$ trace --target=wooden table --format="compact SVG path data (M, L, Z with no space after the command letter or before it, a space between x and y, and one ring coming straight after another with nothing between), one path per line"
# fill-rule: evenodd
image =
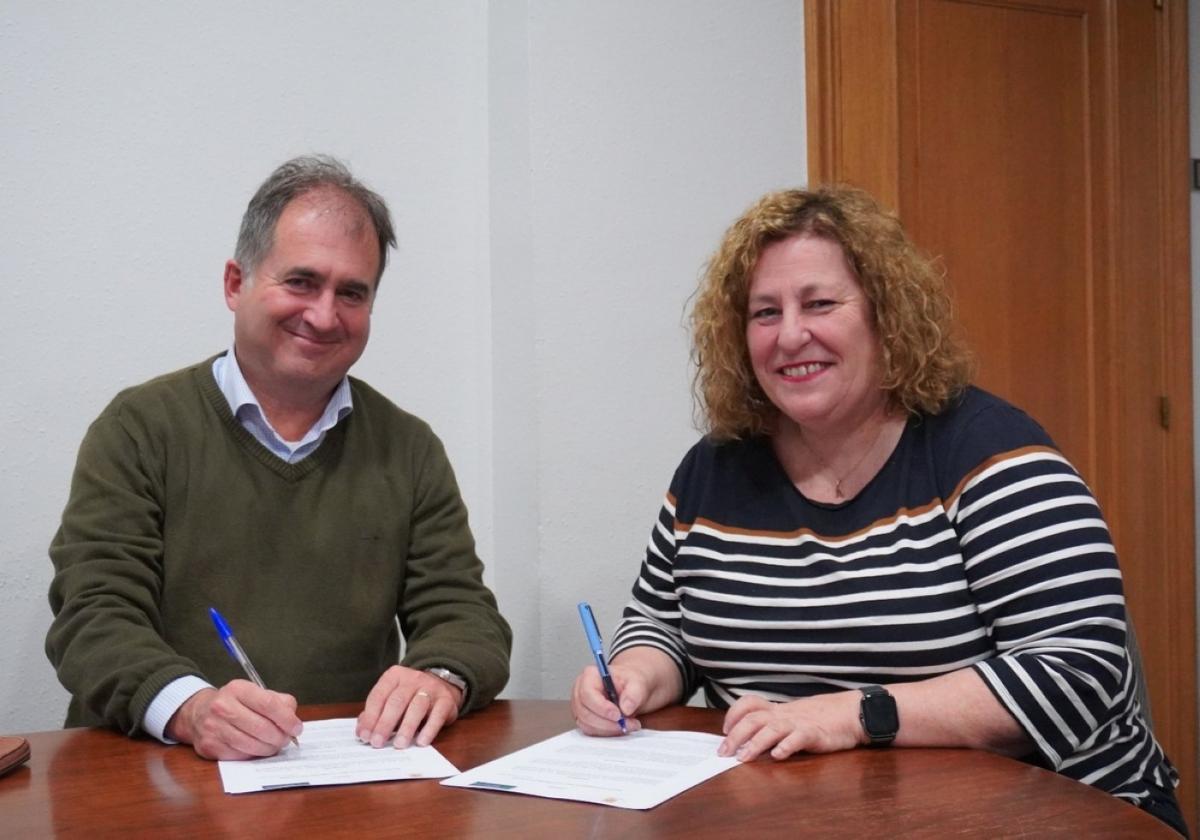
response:
M742 838L863 836L868 837L1177 837L1161 823L1130 805L1065 777L981 751L926 749L860 750L825 756L800 756L781 763L763 760L731 770L651 810L634 811L519 795L446 788L429 779L236 795L224 795L215 763L199 759L187 747L168 747L105 730L73 729L30 734L31 764L0 779L0 836L26 838L60 836L348 837L625 838ZM565 701L502 701L455 724L438 738L437 747L453 764L464 770L573 727ZM647 728L720 731L721 712L677 707L644 717ZM305 719L356 716L360 706L342 705L304 708Z

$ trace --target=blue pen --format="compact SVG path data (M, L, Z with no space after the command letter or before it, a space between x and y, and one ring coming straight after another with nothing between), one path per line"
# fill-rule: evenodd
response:
M210 607L210 616L225 647L233 659L241 666L247 677L259 687L266 690L265 684L220 613L215 608ZM293 736L291 740L294 745L300 747L297 738Z
M585 633L604 687L606 695L611 702L619 707L619 698L604 655L602 641L592 610L587 602L579 602L578 609ZM625 717L621 715L618 722L623 735L628 733Z

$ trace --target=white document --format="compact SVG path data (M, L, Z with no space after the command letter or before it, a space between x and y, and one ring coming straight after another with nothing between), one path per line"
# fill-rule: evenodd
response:
M738 765L736 757L718 758L716 751L722 736L696 732L640 730L624 736L590 737L574 729L442 781L443 785L481 790L498 791L595 803L631 809L649 809L696 785Z
M460 772L434 748L412 746L405 749L396 749L389 745L377 749L362 743L356 737L356 719L347 718L307 722L300 738L300 747L290 744L277 756L247 761L218 761L224 792L233 794L302 786L332 785L403 779L440 778Z

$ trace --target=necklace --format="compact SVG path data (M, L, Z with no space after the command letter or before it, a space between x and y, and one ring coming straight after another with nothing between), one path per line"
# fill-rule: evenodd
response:
M888 423L885 417L872 441L855 463L839 477L825 460L807 440L802 431L800 437L805 447L814 457L825 471L832 474L835 480L834 487L835 497L840 500L844 498L842 483L852 476L876 447Z

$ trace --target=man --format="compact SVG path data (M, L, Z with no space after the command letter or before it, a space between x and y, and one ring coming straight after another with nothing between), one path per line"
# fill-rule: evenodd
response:
M120 393L92 425L82 443L63 520L49 550L56 572L49 593L55 618L47 637L46 650L71 698L66 725L108 725L190 745L206 759L241 759L275 754L302 731L296 704L366 700L356 734L373 746L427 744L462 712L487 705L507 681L511 633L484 583L462 500L441 443L426 425L347 373L367 343L372 305L394 236L387 205L331 157L303 157L284 163L259 187L242 221L235 257L225 265L224 294L235 320L231 351ZM209 606L223 613L270 690L248 681L224 649L209 619ZM407 645L401 665L397 617Z

